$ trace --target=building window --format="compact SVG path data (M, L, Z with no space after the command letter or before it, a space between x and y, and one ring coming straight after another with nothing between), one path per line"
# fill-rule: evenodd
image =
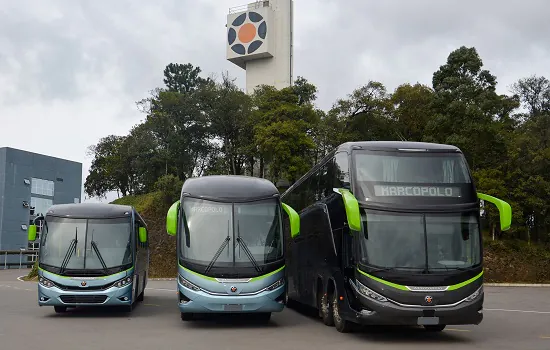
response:
M46 215L48 209L53 205L53 201L50 199L41 198L35 197L31 197L31 206L35 208L34 211L34 215Z
M41 179L36 178L32 178L31 191L32 194L36 194L53 197L54 195L54 182L52 181Z

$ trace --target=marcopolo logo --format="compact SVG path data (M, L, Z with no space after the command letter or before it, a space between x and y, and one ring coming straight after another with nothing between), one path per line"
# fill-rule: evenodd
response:
M380 185L374 186L376 196L413 196L420 197L418 196L435 197L460 197L460 189L456 187L427 186L402 186Z
M222 206L194 206L192 207L191 208L191 212L210 213L224 213L224 207Z
M250 11L240 15L233 20L227 34L228 43L232 51L240 55L252 54L262 46L267 35L267 24L262 15L256 12Z

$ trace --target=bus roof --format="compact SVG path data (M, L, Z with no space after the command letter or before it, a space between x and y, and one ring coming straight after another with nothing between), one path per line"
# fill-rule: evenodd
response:
M271 181L261 178L248 176L232 175L211 175L207 176L197 177L187 179L182 186L182 196L186 193L194 197L202 197L206 199L216 199L224 201L242 201L262 199L278 196L279 192L275 185Z
M80 218L110 218L130 216L133 210L138 218L145 223L143 219L139 214L132 206L106 203L71 203L69 204L59 204L51 206L48 210L47 215Z
M336 151L345 151L349 152L353 149L378 150L382 151L385 150L389 150L418 149L424 149L429 151L450 152L462 152L459 148L455 146L444 144L420 142L398 141L358 141L354 142L347 142L342 144L337 147Z

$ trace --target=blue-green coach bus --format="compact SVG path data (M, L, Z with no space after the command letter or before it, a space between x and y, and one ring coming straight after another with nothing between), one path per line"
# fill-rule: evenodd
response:
M67 308L82 306L119 306L130 312L137 301L142 301L147 283L149 264L149 248L146 223L133 206L97 203L56 204L49 208L45 216L38 217L28 231L29 241L35 241L37 237L37 222L42 221L40 236L40 247L38 265L38 306L53 306L57 313L65 312Z
M286 283L284 237L282 230L283 211L289 215L293 232L299 232L298 216L294 210L280 201L278 189L268 180L246 176L220 176L199 177L187 179L182 186L180 199L172 205L167 214L167 233L177 237L178 281L178 303L182 320L191 320L196 314L211 313L251 313L263 322L268 322L272 312L283 311Z

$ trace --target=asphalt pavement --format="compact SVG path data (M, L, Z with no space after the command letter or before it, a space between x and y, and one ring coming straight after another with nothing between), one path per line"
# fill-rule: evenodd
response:
M448 326L442 333L427 333L421 328L397 327L374 327L347 334L338 333L333 327L328 327L306 312L286 309L281 313L275 313L268 325L259 325L240 317L212 317L190 322L181 321L177 305L175 281L149 281L144 300L130 314L110 309L76 309L61 315L56 314L52 307L39 307L37 303L37 291L36 282L21 282L16 277L26 274L26 270L0 270L0 349L16 350L31 347L60 350L87 349L136 349L162 350L166 349L243 350L254 349L267 350L378 349L382 350L433 349L453 350L458 349L479 349L550 350L550 288L510 287L485 287L484 321L478 326Z

